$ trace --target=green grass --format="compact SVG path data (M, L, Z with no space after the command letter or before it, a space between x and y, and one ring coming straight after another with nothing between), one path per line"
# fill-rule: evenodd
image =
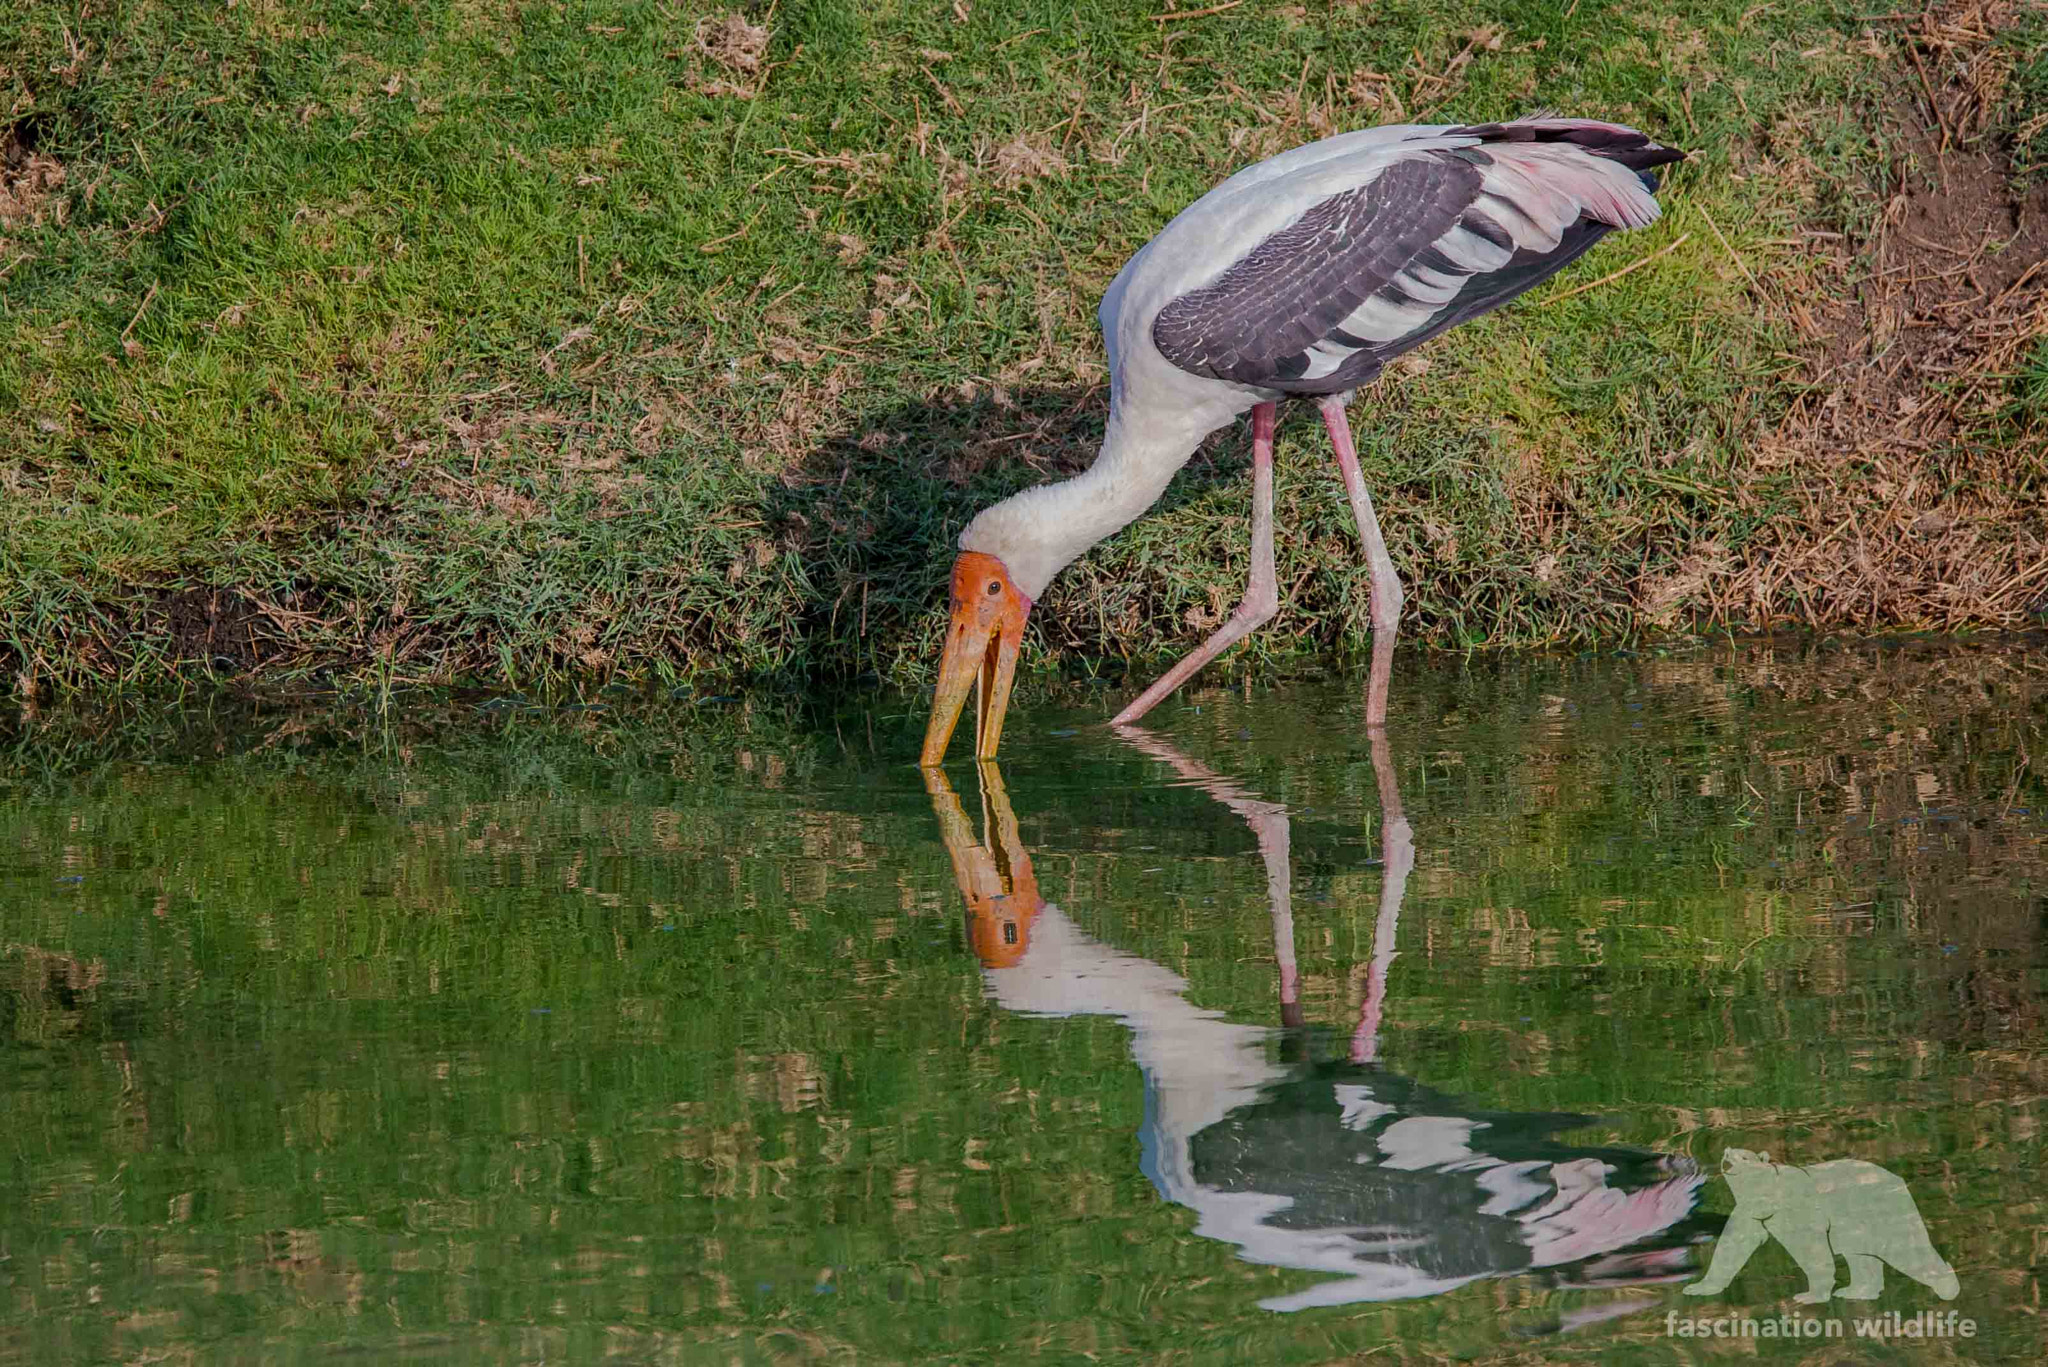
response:
M529 681L580 673L917 677L934 636L952 535L980 504L1090 458L1104 404L1093 305L1123 259L1209 184L1262 154L1384 118L1490 119L1545 105L1630 121L1696 153L1670 180L1660 226L1607 244L1538 297L1426 350L1429 368L1364 395L1355 419L1422 637L1451 645L1584 638L1638 629L1641 592L1705 543L1737 549L1778 510L1797 472L1755 470L1749 453L1789 396L1792 335L1778 305L1813 283L1794 228L1817 213L1876 212L1868 173L1886 154L1859 110L1887 73L1848 44L1868 4L1694 0L1266 5L1162 25L1152 4L1004 4L820 3L749 11L768 34L757 65L717 54L720 14L651 3L130 3L24 7L0 15L0 95L17 143L63 166L64 182L0 236L0 655L28 680L153 682L210 671ZM1245 547L1242 433L1218 436L1152 516L1062 577L1040 612L1033 655L1084 670L1184 643L1236 591ZM1280 473L1288 609L1255 652L1355 646L1365 637L1363 577L1319 434L1290 423ZM1670 247L1626 278L1548 305L1545 300Z
M2020 6L2016 21L2004 36L2001 46L2014 64L2000 115L2012 144L2011 151L2015 174L2026 183L2037 183L2048 169L2048 5L2032 0Z

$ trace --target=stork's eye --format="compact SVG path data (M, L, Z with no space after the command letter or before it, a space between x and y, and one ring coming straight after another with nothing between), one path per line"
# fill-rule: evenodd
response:
M1000 593L1000 583L996 581L991 581L987 587L987 593L992 596Z

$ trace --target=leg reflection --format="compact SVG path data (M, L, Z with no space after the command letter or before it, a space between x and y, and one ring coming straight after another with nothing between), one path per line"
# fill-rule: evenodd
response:
M1290 826L1285 806L1253 796L1238 784L1190 758L1163 739L1135 725L1117 725L1116 734L1142 752L1169 765L1176 772L1242 817L1254 834L1266 872L1267 889L1280 982L1281 1021L1291 1030L1303 1026L1291 901L1291 863Z
M1396 939L1401 902L1414 860L1412 833L1401 804L1398 782L1383 729L1370 734L1370 751L1381 802L1383 883L1375 926L1373 955L1368 966L1360 1016L1351 1044L1350 1057L1354 1063L1371 1063L1378 1058L1378 1037L1386 991L1388 971L1396 954Z

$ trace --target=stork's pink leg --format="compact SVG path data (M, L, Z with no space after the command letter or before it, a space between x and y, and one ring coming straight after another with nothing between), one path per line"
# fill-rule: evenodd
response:
M1373 656L1368 693L1367 727L1373 731L1384 727L1394 644L1404 595L1400 579L1388 554L1369 494L1366 490L1342 401L1334 395L1318 401L1331 439L1370 569L1370 609L1373 628Z
M1253 441L1253 510L1251 540L1252 565L1246 593L1223 626L1112 719L1112 726L1135 722L1217 655L1272 618L1278 609L1277 578L1274 557L1273 499L1273 449L1276 409L1270 401L1252 409Z

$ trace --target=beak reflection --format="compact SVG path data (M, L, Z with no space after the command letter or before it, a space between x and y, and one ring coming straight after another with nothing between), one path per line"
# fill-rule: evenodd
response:
M962 895L967 903L967 939L985 969L1006 969L1021 962L1029 946L1031 928L1043 906L1029 858L1018 834L1017 822L994 761L978 764L985 840L978 839L942 770L926 768L925 780Z

